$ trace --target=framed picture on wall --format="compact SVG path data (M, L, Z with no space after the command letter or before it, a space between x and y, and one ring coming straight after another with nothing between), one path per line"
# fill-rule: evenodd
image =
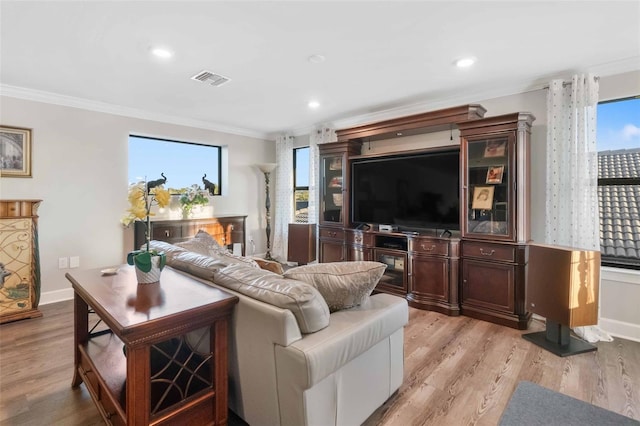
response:
M0 126L0 175L3 177L31 177L31 129Z
M498 184L502 183L503 176L504 170L504 166L492 166L488 168L486 179L486 183L489 184Z
M495 186L476 186L473 192L472 209L491 210L493 201L494 192Z

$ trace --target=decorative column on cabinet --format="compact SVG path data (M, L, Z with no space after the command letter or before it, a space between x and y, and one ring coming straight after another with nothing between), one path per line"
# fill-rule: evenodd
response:
M505 115L480 119L458 124L461 140L461 226L462 234L461 267L461 314L525 330L531 315L524 309L526 250L530 237L530 131L535 117L529 113L514 113Z
M0 200L0 261L3 265L4 272L0 284L0 324L21 319L41 317L42 313L37 309L40 296L40 273L38 239L38 219L37 210L42 200Z

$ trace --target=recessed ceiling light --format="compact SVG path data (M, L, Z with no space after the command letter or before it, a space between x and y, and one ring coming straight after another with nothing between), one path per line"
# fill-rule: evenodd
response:
M464 57L466 58L461 58L455 61L455 65L460 68L464 68L469 67L475 63L476 59L472 57Z
M151 53L155 56L162 59L168 59L172 57L173 57L173 52L170 50L166 48L162 47L156 47L151 49Z
M313 100L308 102L308 107L312 109L316 109L319 108L320 104L318 101Z
M310 56L309 55L308 61L312 63L321 63L325 61L326 60L325 56L319 54L315 54Z

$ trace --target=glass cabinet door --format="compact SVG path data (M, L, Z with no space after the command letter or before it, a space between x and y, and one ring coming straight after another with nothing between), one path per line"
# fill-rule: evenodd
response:
M464 151L466 168L465 174L466 199L464 209L466 215L463 226L466 235L476 237L488 237L492 239L511 239L513 235L512 224L512 197L510 183L513 179L512 163L509 159L513 156L509 135L477 140L467 140L466 147Z
M343 154L338 155L329 155L321 156L320 161L321 192L320 193L320 219L322 223L343 223L344 192L343 187L344 168Z

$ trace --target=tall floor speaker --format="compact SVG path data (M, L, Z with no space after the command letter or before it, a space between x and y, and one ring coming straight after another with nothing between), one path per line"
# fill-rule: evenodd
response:
M527 310L546 318L546 331L522 335L524 338L560 356L567 356L597 350L595 346L574 337L570 333L570 328L597 324L598 318L599 288L601 258L599 251L587 250L558 246L535 244L529 244L526 271L526 292L525 301Z

